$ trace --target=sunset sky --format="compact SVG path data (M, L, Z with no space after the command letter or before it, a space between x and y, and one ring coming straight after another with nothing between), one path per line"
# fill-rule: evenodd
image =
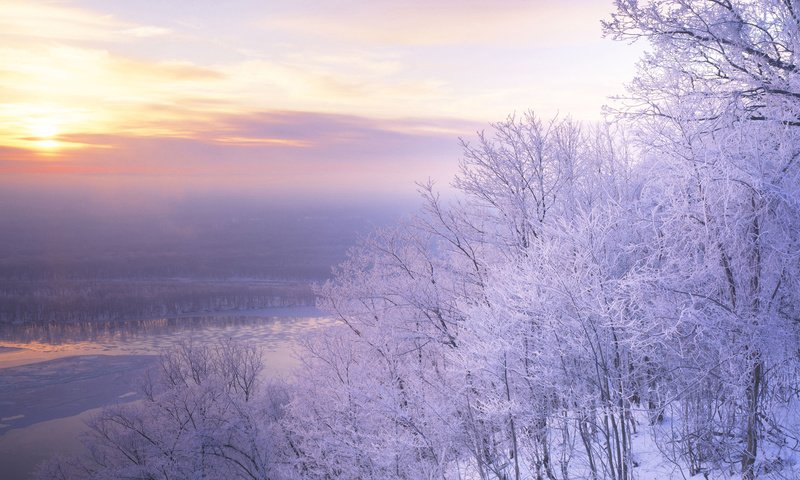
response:
M242 0L238 1L90 0L38 1L0 0L0 177L22 189L31 182L46 184L54 178L60 187L89 180L95 185L135 179L176 188L187 184L284 192L303 187L333 194L349 189L413 190L413 179L438 178L447 183L459 156L457 139L515 112L531 108L543 116L570 114L578 119L597 120L609 94L622 93L623 85L633 74L637 48L601 38L600 22L613 9L610 0L527 1L515 0L286 1Z

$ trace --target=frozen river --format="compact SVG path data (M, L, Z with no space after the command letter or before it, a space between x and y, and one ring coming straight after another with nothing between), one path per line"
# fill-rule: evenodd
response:
M78 438L86 418L105 405L133 401L139 398L137 383L142 374L155 363L158 354L181 342L212 343L226 338L256 342L264 349L265 375L276 377L288 375L298 362L293 352L298 340L305 334L332 322L313 307L288 307L241 313L134 321L61 325L3 327L0 331L0 463L3 467L2 478L8 480L27 478L36 463L55 453L73 453L81 448Z

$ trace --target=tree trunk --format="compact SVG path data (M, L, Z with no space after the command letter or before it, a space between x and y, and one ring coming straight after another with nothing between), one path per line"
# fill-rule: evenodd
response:
M750 376L749 383L746 394L747 403L745 441L745 448L742 458L742 480L755 480L755 462L757 457L758 437L758 419L759 401L763 372L763 362L760 358L760 356L756 351L753 355L755 361Z

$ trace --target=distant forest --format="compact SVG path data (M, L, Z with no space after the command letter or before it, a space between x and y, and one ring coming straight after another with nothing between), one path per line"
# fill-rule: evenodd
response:
M310 305L315 304L310 282L286 281L193 281L167 280L135 281L63 280L56 282L7 282L0 284L0 323L38 323L108 321L149 318L196 313L260 309L258 308Z
M371 211L355 208L280 207L253 200L246 202L221 201L209 206L208 201L195 200L157 215L131 212L126 216L116 217L101 211L81 211L76 205L65 210L62 202L53 200L28 209L3 212L0 218L4 233L0 241L0 323L42 323L128 320L187 314L315 304L310 284L327 280L332 266L344 260L348 246L354 244L361 233L391 217L389 210Z

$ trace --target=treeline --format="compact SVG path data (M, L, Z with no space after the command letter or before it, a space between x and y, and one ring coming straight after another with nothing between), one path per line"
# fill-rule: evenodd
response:
M160 213L128 211L123 214L104 212L101 206L87 207L92 201L65 199L60 203L56 197L36 209L25 208L15 209L0 204L0 279L19 281L41 281L187 278L200 279L258 278L312 280L329 278L331 266L345 260L347 248L373 225L386 224L406 207L399 205L365 205L337 206L334 201L321 205L305 205L297 198L291 206L262 199L213 201L202 197L186 199L180 206L165 202ZM25 198L7 202L27 204L35 201Z
M12 324L0 323L0 339L7 342L25 344L34 342L54 345L84 342L105 342L111 340L117 340L124 342L194 330L198 331L208 327L242 329L263 326L266 318L278 319L277 315L289 313L301 316L314 309L302 307L295 310L290 307L281 312L269 309L237 313L227 312L177 316L164 316L152 318L120 321L102 321L35 323Z
M246 280L226 281L171 280L132 281L128 280L64 280L57 282L0 282L0 323L10 323L97 322L172 316L194 313L246 310L275 307L314 305L314 296L308 283Z
M238 246L234 238L230 242L236 251L199 251L164 252L161 245L152 246L153 252L90 252L26 255L12 255L0 256L0 280L29 282L35 281L48 282L92 279L112 281L116 279L141 280L168 278L193 278L223 280L230 278L273 278L316 279L329 277L330 266L342 260L346 249L345 245L307 245L293 250L285 249L265 253L250 245ZM115 248L122 249L125 244Z

